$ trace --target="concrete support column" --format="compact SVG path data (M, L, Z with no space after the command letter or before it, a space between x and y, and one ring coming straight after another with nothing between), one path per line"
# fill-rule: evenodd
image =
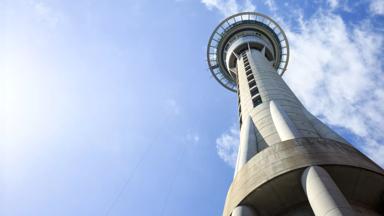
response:
M279 106L279 104L272 100L270 102L270 111L272 119L279 136L282 142L283 141L288 140L296 138L301 137L301 135L282 107Z
M232 212L231 216L257 216L257 215L256 211L252 208L248 206L243 205L239 205L241 206L236 207Z
M313 211L316 216L352 216L356 214L346 199L333 180L329 175L326 170L321 167L317 166L310 166L304 170L301 180L303 188L307 196Z
M235 175L247 161L251 159L257 152L256 130L253 122L250 116L248 116L243 124L241 128L240 135L240 143L238 151L237 162L236 164Z

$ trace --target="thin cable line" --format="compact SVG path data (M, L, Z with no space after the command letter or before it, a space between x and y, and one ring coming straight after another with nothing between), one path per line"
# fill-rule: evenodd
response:
M113 208L117 202L118 202L125 191L128 185L136 173L138 169L144 160L145 156L148 155L149 152L152 148L155 142L151 142L143 153L140 158L130 175L125 181L123 185L119 191L116 195L112 202L107 209L105 216L109 216Z
M172 180L168 190L166 194L166 195L160 214L160 216L163 216L165 212L166 207L168 203L169 198L173 189L174 184L176 181L176 180L180 173L180 169L182 164L184 164L180 161L183 159L187 149L187 143L188 142L184 141L184 148L177 159L176 162L178 165L175 171L176 171L173 179Z
M161 210L159 215L162 216L164 215L166 208L168 204L169 198L172 193L173 189L173 187L176 181L180 174L180 170L183 164L184 164L184 159L183 161L181 160L186 158L184 157L186 153L188 148L188 144L190 144L190 142L195 142L192 140L188 141L184 140L183 142L184 144L184 148L177 159L176 162L178 164L174 178L173 178L168 190L164 201L163 206ZM192 153L196 152L193 149Z

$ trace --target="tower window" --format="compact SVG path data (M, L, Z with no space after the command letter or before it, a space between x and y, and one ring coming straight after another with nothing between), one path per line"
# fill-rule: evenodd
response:
M255 78L254 77L251 73L251 75L247 76L247 80L250 81Z
M255 79L247 57L246 52L243 52L242 54L245 71L246 76L247 78L251 96L252 99L253 107L255 107L260 104L262 103L261 97L259 93L258 87L257 87ZM240 123L240 127L242 123L241 112L240 101L239 102L239 109ZM238 95L239 99L240 100L240 95Z
M255 107L260 104L262 103L262 101L260 95L257 96L253 98L252 97L253 106Z
M254 96L259 93L259 91L257 87L258 86L254 86L254 87L250 89L251 93L251 96Z
M254 79L253 80L249 82L249 87L251 88L257 85L256 84L256 83Z

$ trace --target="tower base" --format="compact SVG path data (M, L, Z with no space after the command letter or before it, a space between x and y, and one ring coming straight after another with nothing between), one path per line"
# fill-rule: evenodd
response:
M368 158L350 145L328 139L307 137L289 140L275 144L267 148L260 152L251 159L239 170L232 183L228 192L223 215L230 216L232 212L237 206L242 205L248 206L256 210L258 216L269 215L303 215L304 212L312 212L308 202L308 199L302 187L301 178L305 169L310 166L317 165L325 169L344 195L356 212L365 215L379 215L384 213L384 174L383 170Z

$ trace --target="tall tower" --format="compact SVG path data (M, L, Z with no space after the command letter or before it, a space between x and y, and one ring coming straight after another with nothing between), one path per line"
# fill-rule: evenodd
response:
M237 92L240 129L240 142L234 179L227 194L223 216L240 216L307 215L326 216L379 215L384 214L384 170L307 111L281 77L286 70L289 57L289 45L285 34L277 23L263 14L247 12L228 17L217 26L209 40L207 51L208 64L213 75L219 83L230 91Z

